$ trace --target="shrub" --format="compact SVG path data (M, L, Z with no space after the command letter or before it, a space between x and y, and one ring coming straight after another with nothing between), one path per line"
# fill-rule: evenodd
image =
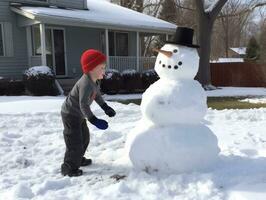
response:
M25 87L22 81L20 80L13 80L2 78L0 78L0 95L16 95L16 96L20 95L24 95L25 93Z
M142 86L141 76L140 73L135 70L126 70L122 72L123 82L123 88L127 93L138 92L136 91L141 90Z
M106 74L102 80L101 83L101 88L102 92L106 93L107 94L116 94L121 90L123 82L121 74L117 70L113 69L108 69L106 72Z
M59 94L55 84L55 76L51 69L49 67L45 66L35 66L37 67L32 67L25 71L23 75L23 81L25 85L27 91L31 94L37 96L50 95L54 96Z
M25 93L25 86L23 82L24 81L18 80L11 80L10 82L9 80L8 87L7 95L24 95Z
M152 83L153 83L159 79L159 77L155 71L154 69L148 69L150 70L143 71L142 74L142 86L145 91Z
M8 81L2 77L0 77L0 95L6 95L8 90Z

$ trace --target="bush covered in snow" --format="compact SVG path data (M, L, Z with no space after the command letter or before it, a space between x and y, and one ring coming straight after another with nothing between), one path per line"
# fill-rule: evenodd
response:
M142 84L143 88L144 89L146 90L150 85L159 79L159 77L155 71L154 69L148 69L150 70L143 71L141 75L142 80Z
M53 72L49 67L45 66L35 66L37 67L32 67L25 71L23 75L23 80L27 91L31 94L37 96L50 95L55 96L53 95L58 95L58 91L55 84L55 76Z
M122 72L123 84L123 89L127 92L131 93L132 92L137 92L137 91L142 89L142 87L141 74L135 70L131 69L132 70L125 70Z
M106 93L107 94L116 94L121 90L123 82L121 74L117 70L113 69L108 69L107 71L106 69L106 74L101 82L101 88L102 92Z
M14 80L10 79L0 78L0 95L15 96L24 95L25 93L25 87L22 81L18 80Z

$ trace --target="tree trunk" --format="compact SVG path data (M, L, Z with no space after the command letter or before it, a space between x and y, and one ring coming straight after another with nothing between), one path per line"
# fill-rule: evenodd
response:
M199 67L200 65L199 69L196 79L199 80L202 85L208 85L211 83L210 76L210 65L209 61L211 49L211 36L212 32L213 22L209 17L207 14L200 14L199 19L199 44L200 42L199 54L200 58Z
M195 0L196 6L197 4L197 8L199 23L199 41L200 45L199 52L200 59L199 66L199 70L195 78L204 86L208 86L204 88L206 88L206 90L210 84L211 86L211 81L210 62L211 42L211 38L214 21L221 10L223 6L227 1L228 0L218 0L212 9L213 10L205 11L204 5L204 1L202 0Z

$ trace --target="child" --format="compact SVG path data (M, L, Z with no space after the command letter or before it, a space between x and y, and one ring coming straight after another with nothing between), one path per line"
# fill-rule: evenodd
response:
M108 124L105 120L99 119L93 114L90 108L91 103L95 100L97 103L109 117L115 116L116 112L105 103L95 82L103 78L105 71L106 56L97 50L89 49L84 52L81 57L81 63L83 74L74 86L64 102L62 106L61 113L64 129L63 133L66 146L66 150L63 164L61 166L61 171L62 175L74 176L78 176L82 175L82 170L79 169L80 166L86 166L91 164L93 160L83 157L90 141L90 134L86 123L86 119L98 128L104 130L108 128Z

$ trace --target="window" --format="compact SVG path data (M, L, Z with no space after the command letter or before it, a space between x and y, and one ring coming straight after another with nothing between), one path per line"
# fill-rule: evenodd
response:
M112 56L128 56L128 33L118 32L109 32L109 55Z
M3 26L0 22L0 56L4 56L4 48L3 33Z

